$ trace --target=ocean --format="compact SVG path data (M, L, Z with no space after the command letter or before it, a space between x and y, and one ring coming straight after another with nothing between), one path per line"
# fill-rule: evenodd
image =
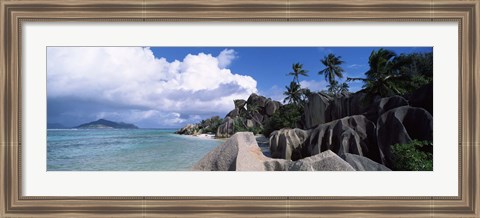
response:
M47 132L47 171L185 171L190 170L192 166L211 150L225 141L217 139L209 139L192 136L187 136L174 134L175 129L49 129Z

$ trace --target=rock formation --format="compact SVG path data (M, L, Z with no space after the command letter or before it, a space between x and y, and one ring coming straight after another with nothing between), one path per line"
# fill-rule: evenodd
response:
M197 135L198 133L198 125L194 124L189 124L184 127L180 129L175 132L176 134L191 135Z
M356 171L353 167L337 155L330 151L326 151L317 155L297 161L286 160L282 159L275 159L264 156L257 144L254 135L249 132L239 132L232 136L223 144L217 147L205 156L193 166L193 170L212 171L269 171L273 170L280 171L297 171L301 170L316 171Z
M257 127L261 128L276 111L281 107L281 103L277 101L273 101L263 96L260 96L254 93L252 93L247 100L238 99L234 100L234 104L235 108L227 114L223 122L219 127L217 131L216 137L220 138L224 138L233 135L237 130L234 129L234 122L237 122L241 127L248 128L253 128Z
M381 164L371 160L365 157L353 154L347 153L343 153L345 154L340 155L340 157L352 166L355 170L360 171L391 171L390 169Z
M320 124L326 123L330 119L327 113L328 110L330 110L330 100L331 100L329 96L320 93L317 93L313 94L308 97L308 101L304 109L305 129L309 129L314 127Z
M379 117L384 113L391 109L399 107L408 105L407 101L402 97L400 96L390 96L392 97L387 97L379 99L375 102L372 105L368 110L364 113L367 118L368 119L373 122L376 123L378 118Z
M218 128L217 130L216 137L225 138L229 137L234 134L234 119L233 119L230 117L226 117L223 122Z
M391 146L398 143L403 144L410 142L413 139L433 141L433 119L430 113L424 109L407 106L404 106L392 109L381 115L377 122L377 141L382 154L382 160L388 168L392 168Z
M426 110L432 115L433 115L433 83L430 84L422 87L421 87L413 92L408 98L409 102L409 106L410 105L414 107L418 107L422 108Z
M330 122L325 124L321 124L311 131L302 148L302 156L306 157L318 154L326 150L330 150L339 155L346 153L356 154L367 157L373 160L381 163L380 152L376 142L375 126L373 122L369 121L364 115L355 115Z
M288 160L297 160L303 158L301 151L302 149L302 145L308 136L309 132L301 129L296 128L294 129L283 129L272 132L269 142L270 150L272 158L280 158Z

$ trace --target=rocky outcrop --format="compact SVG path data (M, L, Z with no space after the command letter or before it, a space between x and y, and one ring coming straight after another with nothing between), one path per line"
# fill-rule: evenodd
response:
M223 144L217 147L205 156L193 166L193 170L212 171L272 171L270 170L285 171L293 170L296 171L302 170L315 171L354 171L355 169L345 161L334 153L330 151L326 151L317 155L297 161L286 160L282 159L275 159L264 156L255 139L254 135L249 132L240 132L232 136Z
M377 162L381 163L380 152L376 142L375 126L373 122L369 121L364 115L356 115L337 120L324 124L319 125L311 131L302 148L302 156L306 157L315 155L327 150L331 150L335 153L339 155L346 153L356 154L367 157Z
M297 160L303 158L301 151L302 149L302 145L308 136L308 131L296 128L294 129L283 129L275 131L272 133L269 141L270 151L272 158L280 158L288 160Z
M378 118L379 117L384 113L394 108L395 108L408 105L408 103L403 97L399 96L390 96L392 97L388 97L382 98L380 99L375 102L374 103L365 114L366 117L373 122L376 122Z
M413 92L408 99L409 100L409 104L414 107L418 107L422 108L426 110L432 115L433 115L433 83L432 83L425 86L421 87Z
M340 157L352 166L355 170L360 171L391 171L390 169L381 164L371 160L365 157L353 154L347 153L343 153L345 154L340 155Z
M391 146L395 144L404 144L409 142L414 139L422 140L433 141L433 119L430 113L424 109L407 106L404 106L392 109L381 115L377 122L377 137L378 145L381 151L381 157L386 166L390 168L393 167L391 151Z
M198 125L194 124L189 124L184 127L180 129L175 132L176 134L191 135L195 135L199 134L198 131Z
M234 109L227 114L226 117L234 118L238 116L239 116L240 112L240 109L238 108L236 108Z
M246 101L242 99L237 99L235 100L234 101L235 109L244 109L246 104Z
M226 117L223 121L223 123L219 126L217 130L216 137L220 138L224 138L229 137L234 134L234 119L230 118L231 117Z
M252 93L249 97L246 102L247 102L247 110L249 106L250 105L254 105L258 107L263 108L265 107L267 102L267 98L263 96L260 96L254 93Z
M308 98L308 101L304 109L305 129L309 129L321 124L328 122L329 119L327 111L331 110L330 109L330 96L319 93L313 93L315 94L311 94Z
M282 104L280 102L276 101L274 101L268 100L266 104L265 111L266 115L271 116L279 109Z
M304 112L304 117L305 129L313 128L320 124L326 123L335 120L354 115L360 115L364 114L371 109L374 104L368 103L369 101L376 102L381 98L375 97L368 99L366 94L362 92L352 93L354 94L343 93L334 97L321 93L317 93L311 94L308 98L308 102L305 107ZM376 119L371 121L376 123ZM374 105L375 111L377 111L375 107Z

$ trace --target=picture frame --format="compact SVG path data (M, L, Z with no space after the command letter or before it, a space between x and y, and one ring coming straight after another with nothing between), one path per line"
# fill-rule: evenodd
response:
M171 1L154 0L150 1L114 1L110 0L98 1L85 0L62 2L46 0L30 1L5 1L0 1L0 43L0 100L3 104L0 115L0 161L1 165L0 176L0 216L5 217L30 216L49 217L81 216L160 217L183 216L191 217L206 216L306 217L315 216L335 216L339 217L378 216L383 217L390 216L475 217L479 216L479 175L477 171L480 141L477 129L480 121L478 103L480 99L477 88L479 84L478 78L480 53L479 40L479 14L480 4L479 0L411 1L382 1L372 0L360 1L348 0L340 2L327 0L283 1L268 0L256 1L223 1L209 0L200 2L191 0ZM309 197L281 196L244 197L236 196L219 197L209 196L200 197L134 196L111 197L107 196L69 197L22 196L22 64L22 23L27 22L41 22L69 21L98 22L218 22L226 21L235 22L356 22L360 21L379 22L437 22L448 21L458 23L459 29L459 154L459 195L448 197L425 196L409 197L391 196L387 197L365 196L338 197L316 196Z

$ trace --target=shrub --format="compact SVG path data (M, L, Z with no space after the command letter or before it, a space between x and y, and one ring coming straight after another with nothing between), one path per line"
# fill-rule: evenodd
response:
M432 142L428 141L412 140L411 142L404 144L396 144L392 146L392 150L393 164L395 170L406 171L433 171L433 149Z
M303 113L303 109L299 106L294 104L288 104L281 107L271 116L269 120L265 125L262 133L268 138L272 132L284 128L294 128L298 127Z
M245 119L241 117L237 117L234 119L233 126L234 133L239 132L251 132L255 134L255 135L258 134L264 130L260 127L247 127L245 123L246 123Z
M202 120L199 125L200 125L200 128L202 128L204 133L210 133L208 132L215 133L220 125L222 124L223 120L223 119L218 116L214 116L206 120Z

